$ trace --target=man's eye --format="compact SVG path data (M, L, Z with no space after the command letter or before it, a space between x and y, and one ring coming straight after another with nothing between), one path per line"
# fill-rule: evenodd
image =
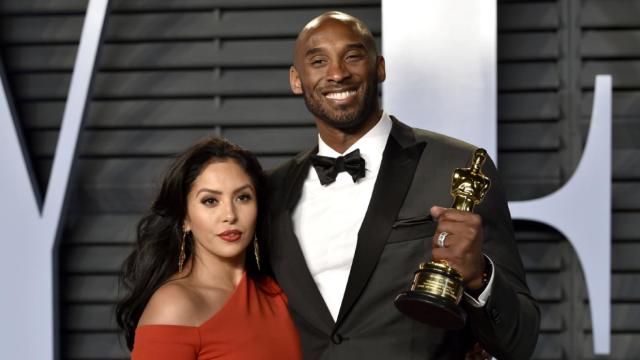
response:
M315 66L322 65L326 62L324 59L313 59L312 61L311 59L311 64Z

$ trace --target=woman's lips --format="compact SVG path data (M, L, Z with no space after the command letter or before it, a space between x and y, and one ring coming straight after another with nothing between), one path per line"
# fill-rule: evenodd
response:
M234 242L240 239L242 234L242 232L238 230L228 230L218 234L219 237L224 240L230 242Z

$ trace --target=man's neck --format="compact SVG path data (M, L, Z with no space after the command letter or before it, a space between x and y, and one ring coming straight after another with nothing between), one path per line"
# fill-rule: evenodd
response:
M346 132L343 130L332 127L325 123L324 121L316 119L316 125L322 141L338 153L342 154L367 133L380 121L382 114L382 109L378 109L377 111L373 112L360 128L353 132Z

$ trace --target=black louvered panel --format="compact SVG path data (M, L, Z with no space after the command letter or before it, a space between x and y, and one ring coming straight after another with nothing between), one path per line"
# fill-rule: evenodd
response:
M562 81L559 59L560 55L560 39L558 32L560 21L560 13L557 2L549 1L522 2L500 1L498 5L498 119L498 143L500 170L510 200L521 200L539 197L553 191L562 185L562 158L559 154L562 150L562 136L560 123L563 119L562 103L559 93Z
M599 28L603 29L616 28L638 28L638 19L640 19L640 2L633 0L582 0L580 3L581 7L580 12L580 17L581 25L585 28Z
M596 29L585 29L583 33L580 46L583 58L587 59L610 58L640 58L640 31L632 29L598 30Z
M294 41L293 39L266 39L262 40L248 39L231 39L215 41L210 40L194 41L169 41L154 43L107 43L103 46L99 66L99 70L123 70L142 69L147 70L156 69L160 70L198 68L210 68L214 66L236 67L269 66L286 66L290 64ZM62 44L49 46L29 45L15 45L8 48L12 54L8 65L18 71L52 71L71 70L75 59L76 46Z
M527 275L527 279L530 289L540 303L542 320L540 337L534 354L533 359L566 359L567 346L570 342L570 325L573 320L572 316L570 296L573 291L572 275L575 258L569 245L562 235L554 230L540 224L526 221L515 221L517 240Z
M96 157L116 157L124 159L131 157L154 156L152 157L170 156L179 152L204 137L215 134L213 130L209 128L200 129L152 129L130 130L84 130L79 147L79 156L83 158ZM249 149L258 155L295 153L317 139L317 135L313 127L280 127L266 127L259 131L249 128L226 128L221 133L224 137ZM43 157L52 157L58 133L57 131L46 130L34 132L35 143L33 149L36 156Z
M114 11L110 16L105 36L105 42L128 42L213 40L215 38L242 38L246 39L265 38L295 37L305 23L325 10L321 8L311 8L309 9L251 9L209 10L165 12L118 13ZM55 14L36 16L8 16L1 25L7 44L23 44L46 43L50 44L78 42L84 16L84 12L76 14ZM370 31L380 33L380 14L379 9L368 7L349 7L341 6L339 9L357 16L370 25Z
M164 0L160 3L147 0L111 0L113 13L140 12L168 12L190 10L208 10L220 8L225 9L237 9L268 8L272 9L332 7L333 8L347 6L361 6L370 7L380 3L369 0L316 0L311 2L296 0L271 0L267 1L261 0ZM88 0L57 0L53 3L49 0L30 0L26 1L4 2L0 3L0 12L12 14L20 14L45 13L52 14L66 12L85 12Z
M87 214L79 214L68 218L66 223L68 227L74 230L65 235L65 245L129 245L133 244L135 237L136 225L141 216L139 213L123 214L102 213Z
M112 318L113 305L117 297L117 267L132 245L137 220L147 208L171 156L206 134L220 134L256 152L265 167L272 167L316 141L313 123L302 101L289 92L288 71L293 43L299 28L312 17L331 8L345 10L363 19L380 40L381 25L379 0L326 0L313 2L298 0L112 0L112 11L99 62L94 91L80 143L77 176L70 193L70 211L66 219L60 251L62 351L65 359L127 359ZM574 170L583 147L591 111L594 74L605 72L614 74L613 185L613 279L612 359L636 359L640 318L640 267L635 260L640 251L640 139L640 2L633 0L498 1L498 139L500 171L510 200L532 199L551 193L564 185ZM29 0L0 2L2 57L42 188L46 184L65 101L87 0ZM516 234L532 292L541 301L542 331L534 359L593 359L590 323L584 281L575 252L561 234L542 225L516 221Z
M554 192L566 182L568 169L565 158L568 150L566 139L567 134L567 123L571 122L562 93L567 92L567 76L564 71L564 63L567 59L563 35L565 23L562 0L554 1L498 1L498 143L500 172L510 200L525 200L537 198ZM574 251L562 235L540 224L530 222L516 221L515 226L517 238L531 291L540 302L542 314L541 333L533 359L566 359L573 351L572 336L581 330L574 325L575 320L573 308L578 301L574 299L575 285L573 280L576 260Z
M70 319L65 325L65 329L67 330L91 332L100 331L117 331L117 326L113 314L114 309L112 305L108 304L71 304L62 308L61 312L65 314Z
M277 125L307 125L313 123L302 101L294 97L284 96L267 98L253 97L228 97L215 101L210 98L166 99L137 99L93 100L89 108L85 125L89 128L115 128L210 127L213 121L218 125L233 125L238 126L268 124ZM51 114L62 116L64 101L33 101L24 106L24 124L29 129L48 129L59 126L59 121Z
M89 359L102 359L106 360L129 359L129 354L122 349L124 345L117 332L104 332L73 332L63 340L63 351L62 356L66 359L74 360Z
M611 351L610 356L603 358L616 359L637 359L637 356L640 352L640 342L638 342L638 337L637 333L613 333L611 337ZM590 344L593 342L591 334L587 333L585 336L585 340L582 346L582 351L585 355L584 359L601 359L604 357L597 357L593 355L593 351Z
M640 315L638 308L640 293L637 282L640 274L637 258L640 251L640 233L636 222L640 217L640 169L640 122L640 109L639 105L640 73L640 5L639 1L617 0L582 0L581 5L580 24L581 28L580 55L583 64L580 70L581 99L581 132L586 135L593 97L594 75L604 73L613 75L613 140L612 253L612 348L611 359L637 359L638 347ZM590 317L585 307L584 333L586 342L591 342L591 328ZM595 358L591 348L583 347L584 358Z

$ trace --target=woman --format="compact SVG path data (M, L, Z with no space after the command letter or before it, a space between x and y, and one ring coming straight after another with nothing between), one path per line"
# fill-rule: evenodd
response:
M176 159L166 175L150 212L139 222L135 249L123 265L122 281L129 294L116 306L117 322L123 330L134 360L153 359L301 359L301 353L298 336L287 310L285 296L275 282L265 274L268 266L261 235L255 231L265 225L263 177L260 165L252 154L224 140L211 138L197 143Z

